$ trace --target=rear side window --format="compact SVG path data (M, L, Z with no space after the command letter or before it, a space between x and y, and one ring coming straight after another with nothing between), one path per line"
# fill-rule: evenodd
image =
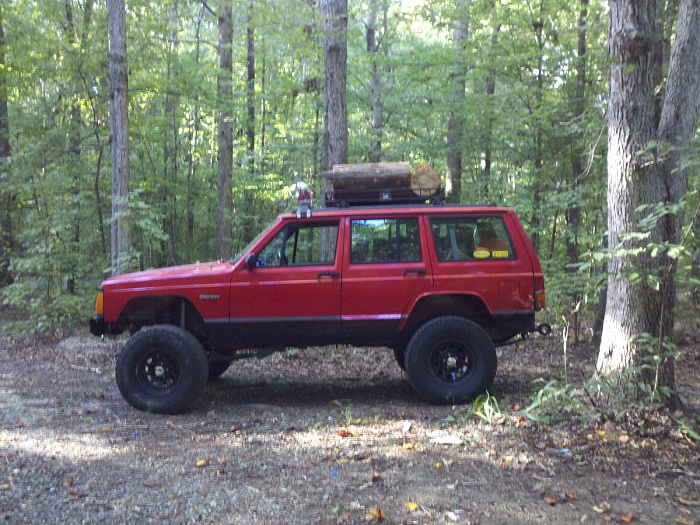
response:
M440 261L492 260L515 259L516 255L502 217L493 216L485 217L434 217L430 219L431 229L439 262Z
M351 263L355 264L372 263L417 262L422 260L420 242L418 218L405 218L400 219L356 219L351 222Z

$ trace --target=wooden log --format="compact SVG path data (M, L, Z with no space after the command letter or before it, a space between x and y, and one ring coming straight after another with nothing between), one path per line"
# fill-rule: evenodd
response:
M440 191L441 181L440 175L434 168L427 164L419 164L414 170L411 175L410 184L412 189L417 195L424 196L431 196L435 195Z
M440 176L433 168L425 164L421 164L412 173L408 162L386 162L377 163L335 165L332 171L324 172L320 174L325 183L326 193L326 201L342 203L348 205L375 204L384 202L399 203L418 203L424 201L440 192Z

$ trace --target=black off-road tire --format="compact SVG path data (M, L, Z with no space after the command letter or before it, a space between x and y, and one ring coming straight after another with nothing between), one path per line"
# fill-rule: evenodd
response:
M212 382L216 380L227 371L232 364L233 360L217 360L208 362L208 376L207 381Z
M140 410L166 414L182 413L197 399L207 382L208 372L207 356L201 344L193 334L173 325L156 325L141 330L132 335L121 350L116 363L116 381L120 392L130 405Z
M494 345L487 333L477 324L465 318L454 316L444 316L428 321L415 332L406 349L405 369L411 383L422 398L433 404L461 404L470 402L479 395L485 393L493 382L497 367L497 358Z
M393 351L394 357L397 363L402 370L405 371L405 348L396 347L392 349Z

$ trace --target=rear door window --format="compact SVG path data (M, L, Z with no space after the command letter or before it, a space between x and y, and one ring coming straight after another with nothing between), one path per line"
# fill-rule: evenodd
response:
M422 260L418 220L417 218L385 219L356 219L351 222L351 249L350 260L351 264L380 263L417 262Z
M503 220L500 216L486 216L484 217L434 217L430 219L431 230L438 260L442 262L450 261L493 260L515 259L516 255Z

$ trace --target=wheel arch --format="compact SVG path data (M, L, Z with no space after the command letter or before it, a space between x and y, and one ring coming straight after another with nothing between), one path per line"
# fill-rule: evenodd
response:
M417 329L431 319L444 316L457 316L471 320L488 332L492 322L492 317L483 300L478 296L467 294L438 294L421 297L412 308L408 317L402 328L402 340L406 343Z
M126 303L119 315L118 324L122 330L128 330L133 333L145 326L160 324L168 324L183 328L196 336L200 337L204 328L204 319L194 304L186 297L179 295L153 295L132 298Z

